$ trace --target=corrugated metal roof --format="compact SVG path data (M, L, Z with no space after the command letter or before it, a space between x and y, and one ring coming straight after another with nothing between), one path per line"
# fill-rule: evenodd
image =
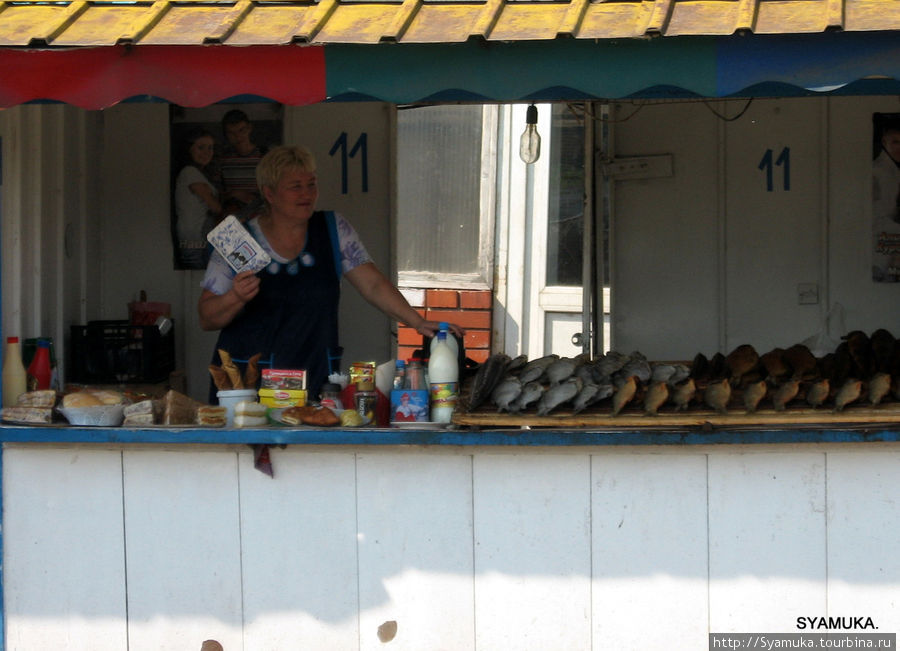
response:
M325 0L303 2L272 0L164 0L124 2L113 0L30 1L0 0L0 47L68 47L124 44L189 45L217 43L228 45L276 45L292 43L340 44L372 44L381 42L422 43L462 43L475 36L491 41L528 41L572 37L576 39L615 39L654 36L718 36L746 32L758 34L803 34L833 30L856 31L900 30L900 2L896 0L577 0L560 1L492 0L469 2L450 0L355 1Z

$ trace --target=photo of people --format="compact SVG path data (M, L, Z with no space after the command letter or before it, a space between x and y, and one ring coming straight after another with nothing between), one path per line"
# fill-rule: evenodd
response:
M220 104L197 109L172 106L170 113L171 189L171 227L175 269L205 269L211 249L205 236L226 216L234 215L242 222L252 218L262 205L256 183L255 170L260 159L273 146L281 143L283 127L282 107L279 103Z
M393 390L391 393L391 422L413 422L417 421L421 422L428 421L428 392L421 390Z
M873 118L873 174L872 197L873 213L872 217L873 231L873 280L877 282L900 282L900 113L874 113Z

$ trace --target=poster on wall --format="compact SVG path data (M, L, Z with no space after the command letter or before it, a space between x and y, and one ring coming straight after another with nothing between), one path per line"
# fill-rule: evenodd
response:
M872 215L873 235L873 280L877 282L900 282L900 113L873 113L873 176L872 197L873 211Z
M242 223L257 214L263 205L256 185L255 168L262 156L272 147L281 143L283 132L283 108L280 103L219 104L200 108L186 108L173 105L170 109L170 147L171 229L175 270L205 269L211 250L206 235L226 217L234 214Z

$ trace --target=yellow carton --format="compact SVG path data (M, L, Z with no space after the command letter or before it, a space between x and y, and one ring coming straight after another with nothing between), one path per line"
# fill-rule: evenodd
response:
M258 391L260 403L269 407L282 408L297 406L305 406L307 391L295 389L261 389Z

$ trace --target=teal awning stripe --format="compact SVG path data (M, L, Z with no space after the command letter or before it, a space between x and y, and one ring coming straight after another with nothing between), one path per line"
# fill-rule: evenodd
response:
M646 92L684 96L714 96L716 89L716 42L714 38L661 38L644 40L581 41L572 39L502 43L469 42L458 44L432 44L326 45L326 95L333 100L369 98L401 104L423 101L508 101L629 97Z

